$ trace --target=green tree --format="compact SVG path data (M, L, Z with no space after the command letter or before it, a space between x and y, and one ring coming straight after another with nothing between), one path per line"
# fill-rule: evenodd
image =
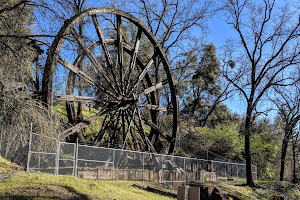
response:
M203 46L201 57L199 63L196 63L197 59L194 58L189 64L190 68L189 70L194 69L193 73L190 73L191 79L183 80L187 86L186 88L181 87L181 89L186 89L186 100L184 100L184 106L182 112L185 116L192 117L199 123L197 124L203 127L207 125L212 127L216 125L219 120L220 123L222 117L229 113L226 106L220 103L228 98L229 91L227 86L222 88L220 82L220 63L217 58L216 54L216 50L213 44ZM189 60L189 57L186 58Z
M276 143L276 136L274 133L275 128L270 122L266 117L260 120L253 126L251 140L251 149L253 149L252 154L253 161L257 166L257 175L260 180L276 180L276 164L275 166L276 159L276 155L279 151L279 147ZM245 131L241 131L242 133Z
M201 127L197 127L191 126L189 120L181 123L181 139L180 148L186 153L202 159L207 157L207 149L209 152L209 159L215 159L219 160L222 159L239 161L243 161L242 153L243 147L243 143L239 134L238 125L237 123L223 124L219 124L214 128Z

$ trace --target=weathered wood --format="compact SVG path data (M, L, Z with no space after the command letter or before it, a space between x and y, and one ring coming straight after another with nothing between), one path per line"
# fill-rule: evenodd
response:
M82 71L75 67L60 56L58 56L58 62L66 68L72 71L79 76L85 79L85 81L86 81L93 86L96 86L104 92L115 98L117 98L115 94L114 94L108 89L98 85L94 82L93 78L89 76Z
M96 73L99 71L102 75L108 84L116 91L116 88L115 88L113 83L111 79L106 74L106 73L103 68L96 59L93 55L90 50L85 44L81 37L78 34L75 29L74 27L72 30L71 28L71 32L75 38L78 42L85 52L87 56L90 60L91 61Z
M94 13L94 15L92 15L92 18L96 31L101 44L103 51L105 54L106 59L109 65L112 66L113 64L111 57L109 53L109 51L105 42L105 40L97 17Z
M167 109L166 107L161 107L158 105L148 105L140 104L139 107L143 108L143 107L148 109L161 111L165 111L166 113Z
M134 48L133 53L130 64L129 68L127 68L125 74L127 74L127 72L129 69L127 82L126 87L126 91L124 92L127 92L129 87L129 84L131 76L132 70L133 72L136 64L136 60L138 55L139 45L140 45L141 33L141 29L138 29L137 36L136 35L136 40Z
M147 71L153 63L155 61L152 59L150 59L148 63L144 68L142 72L140 74L136 82L132 88L130 92L131 93L133 93L138 86L141 81L142 81L145 76L147 72Z
M142 118L142 119L146 125L147 125L153 129L157 131L157 133L163 137L165 139L169 141L173 138L171 137L167 135L166 135L162 132L160 127L151 121L148 120L144 118Z
M98 100L94 97L79 96L73 95L65 95L58 94L54 95L54 98L60 101L64 101L79 102L95 102Z
M90 9L78 14L66 21L49 50L45 68L45 75L43 78L43 100L47 105L51 105L53 82L53 73L57 62L61 63L64 67L70 70L85 80L91 85L106 93L111 97L103 96L107 98L105 106L114 105L109 112L118 111L118 118L124 118L121 120L117 119L116 124L116 128L121 127L123 134L126 130L124 116L126 117L126 109L132 109L135 103L129 100L124 99L125 93L127 98L131 98L132 93L136 93L138 85L130 83L133 72L139 65L141 73L137 78L139 82L142 82L144 90L140 95L146 95L148 99L148 106L145 102L145 108L148 108L157 113L160 110L166 110L159 106L159 96L157 91L165 84L156 80L152 81L152 74L148 72L148 69L153 63L144 64L142 60L138 55L140 39L140 33L143 32L156 50L155 56L160 58L169 85L173 110L173 122L172 141L176 138L178 114L178 110L176 109L177 103L175 87L167 57L163 50L159 45L157 39L141 21L129 14L118 10L102 8L100 9ZM81 58L88 57L96 71L99 71L102 79L103 77L109 86L98 84L94 78L90 77L81 70L76 69L76 66L71 64L60 58L59 54L62 48L65 38L68 38L70 31L74 36L75 40L79 43L83 51L79 56ZM91 53L93 44L87 47L81 36L78 36L74 27L86 17L91 17L93 21L99 40L95 45L101 45L107 62L108 66L103 68L97 61L95 56ZM108 13L116 16L117 30L117 39L104 39L102 31L97 16L100 13ZM126 19L133 23L138 28L138 32L136 42L132 48L123 42L122 25L122 19ZM98 119L99 114L78 124L65 131L68 133L79 130ZM117 47L116 68L121 71L114 74L112 63L114 63L108 49L108 44L113 45ZM159 128L157 119L151 114L151 119L145 119L145 123L153 130L158 130L159 134L162 132ZM125 68L123 63L124 55L125 50L131 57L130 66ZM65 97L66 100L87 101L93 101L91 98L83 99L75 97ZM145 139L151 151L155 150L149 139ZM140 126L141 136L147 138L146 134L142 132L144 126ZM174 147L173 145L169 150L170 153ZM143 124L144 120L138 119ZM112 74L108 71L110 67ZM134 89L131 94L132 85ZM121 126L117 125L122 122ZM114 102L119 100L119 103ZM151 84L155 82L158 84Z
M91 117L82 121L83 122L78 123L75 125L63 131L62 132L62 136L66 137L74 133L79 131L85 127L91 124L97 120L98 120L100 116L105 114L111 111L112 110L105 110L103 111L98 113L98 114Z
M117 37L118 53L118 62L120 69L121 84L121 86L124 80L123 63L123 44L122 27L122 20L120 15L116 15L117 31Z
M140 96L146 94L150 93L151 92L155 91L161 88L168 83L167 81L163 81L161 82L160 82L146 89L141 93L140 92Z
M142 133L141 132L141 136L146 144L147 148L148 146L148 151L152 152L156 152L155 148L154 147L150 141L143 127L144 127L143 121L141 117L140 113L137 108L137 111L138 117L136 117L134 118L134 122L139 129ZM139 123L136 122L138 121Z
M85 79L85 81L92 85L93 86L97 85L96 84L93 79L93 78L89 76L82 71L75 67L67 61L60 56L58 56L58 62L66 68L72 71L79 76Z

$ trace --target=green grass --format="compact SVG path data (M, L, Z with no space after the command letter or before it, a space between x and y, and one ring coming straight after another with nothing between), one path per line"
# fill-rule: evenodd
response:
M115 199L120 200L131 200L135 199L144 200L148 200L152 199L159 200L170 200L174 198L163 196L149 192L133 187L132 184L137 184L145 186L151 185L150 186L162 189L163 188L159 184L135 181L123 181L101 180L87 180L71 177L63 177L40 173L27 173L19 167L11 163L0 157L0 199L88 199L111 200ZM8 172L14 175L7 176Z
M67 113L66 108L64 103L59 103L54 106L54 110L57 111L64 120L67 121ZM85 105L83 105L82 108L82 114L84 119L86 119L98 113L99 111L99 110L92 108L91 107L91 111L89 111L89 107L88 107ZM77 106L75 106L75 112L77 112Z

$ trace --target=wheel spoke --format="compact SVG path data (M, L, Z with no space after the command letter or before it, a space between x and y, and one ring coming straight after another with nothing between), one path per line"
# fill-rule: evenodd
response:
M107 42L104 38L103 33L100 26L98 19L96 15L92 15L92 18L96 31L101 45L106 58L107 64L108 62L108 67L110 68L114 81L115 82L117 86L118 92L120 92L119 86L120 87L116 78L116 72L113 67L113 62L109 52L108 48L106 44Z
M169 82L166 80L163 81L158 83L146 89L141 93L139 95L141 96L145 94L147 94L151 92L155 91L161 88Z
M65 95L58 94L54 95L54 98L60 101L64 101L77 102L95 102L97 101L95 97L80 96L70 95Z
M113 135L116 139L117 137L118 142L120 140L119 137L118 133L117 135L116 133L118 129L120 117L121 116L119 111L118 114L117 119L114 125L114 128Z
M136 82L132 88L130 92L130 94L133 93L138 86L139 84L145 76L147 72L147 71L153 63L154 61L154 60L152 57L144 68L143 70L140 74Z
M137 110L138 119L137 120L139 123L139 125L137 124L136 119L134 120L136 124L137 127L140 127L141 133L142 131L141 135L144 140L145 141L148 148L148 151L152 152L156 152L154 147L153 146L146 133L145 133L143 121L141 117L140 112L139 113L138 108L136 108Z
M96 15L92 15L92 19L97 33L99 39L103 50L105 54L106 59L110 67L111 65L112 67L113 63L107 47L106 43L103 41L105 41L104 38L98 19Z
M127 74L128 69L129 71L126 87L125 94L128 91L129 85L130 80L132 71L134 71L134 68L136 64L136 60L138 55L139 45L140 45L141 33L142 33L140 28L139 30L138 28L138 32L137 33L135 45L133 53L130 64L129 68L127 68L125 74Z
M129 131L131 127L132 121L133 121L136 110L136 108L135 108L132 115L130 122L128 125L127 134L126 132L125 141L124 139L122 150L124 149L126 143L126 139L127 139ZM124 121L123 124L125 124Z
M160 111L165 111L166 113L167 109L166 107L161 107L158 105L149 105L145 104L147 105L143 104L140 104L139 107L143 108L143 107L148 109Z
M58 56L58 62L66 68L72 71L76 74L86 80L90 85L98 87L101 90L111 96L115 98L117 98L117 96L108 89L103 87L99 85L94 82L93 78L89 76L82 71L75 67L67 61L60 56Z
M93 78L89 76L82 71L77 68L64 59L60 56L58 54L58 62L66 68L72 71L79 76L85 79L85 81L86 81L93 86L97 85L96 84L93 79Z
M124 80L123 63L123 45L122 28L122 20L120 15L116 15L117 31L117 38L118 54L117 54L120 73L121 82L120 84L123 91L124 89Z
M95 72L99 71L103 76L106 81L114 90L117 94L116 89L112 83L112 80L106 75L104 70L102 66L98 63L96 59L93 55L90 50L85 44L81 37L78 34L75 29L74 27L71 31L72 33L72 34L78 42L83 49L87 55L87 56L90 60L91 61L94 68Z
M107 110L103 110L99 112L99 113L95 115L90 117L91 118L86 119L79 123L78 123L75 125L63 131L62 130L62 135L66 137L74 133L79 131L85 127L91 124L97 120L99 119L99 117L112 111L111 109L105 109Z
M101 127L95 140L94 146L99 146L101 143L102 138L105 136L105 131L104 126L107 119L108 117L108 113L107 115L106 113L105 118L102 123L101 126Z

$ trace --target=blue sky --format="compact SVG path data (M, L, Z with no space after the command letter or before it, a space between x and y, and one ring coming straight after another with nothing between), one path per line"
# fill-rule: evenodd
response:
M230 38L237 38L237 34L233 29L233 27L229 25L220 17L222 15L217 15L208 20L207 24L208 28L205 43L213 43L216 47L217 51L217 55L220 56L222 55L221 48L226 40ZM229 108L231 111L242 115L245 113L246 108L246 104L243 97L241 97L237 95L234 96L234 97L229 100L225 101L225 103ZM87 0L87 7L107 7L105 3L102 3L106 1L101 1ZM281 4L286 1L279 1L279 4Z

